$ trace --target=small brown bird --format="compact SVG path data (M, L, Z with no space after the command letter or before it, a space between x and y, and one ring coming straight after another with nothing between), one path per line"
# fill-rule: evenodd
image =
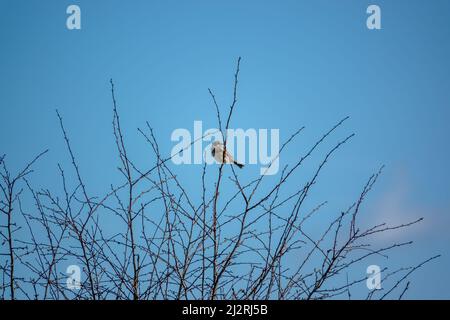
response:
M233 156L227 151L225 149L223 143L222 143L218 141L214 141L211 148L211 154L215 159L218 163L234 164L238 166L239 168L243 168L244 166L245 165L241 164L234 160Z

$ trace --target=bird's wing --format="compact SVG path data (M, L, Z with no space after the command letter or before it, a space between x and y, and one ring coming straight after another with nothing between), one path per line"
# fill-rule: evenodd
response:
M225 161L227 163L234 163L234 159L232 155L228 152L226 152Z

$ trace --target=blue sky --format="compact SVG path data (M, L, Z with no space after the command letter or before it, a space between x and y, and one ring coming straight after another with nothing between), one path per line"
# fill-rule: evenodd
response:
M356 132L356 137L329 164L317 197L330 202L330 206L339 210L355 199L368 176L384 163L387 168L365 206L368 221L403 221L425 216L425 223L406 234L393 235L393 239L415 239L414 248L399 253L388 263L405 262L414 264L434 254L442 254L441 258L416 273L408 298L450 298L449 253L450 201L449 138L450 64L450 4L447 0L425 1L322 1L199 1L12 1L0 0L0 154L6 153L9 165L17 169L42 149L49 148L51 152L39 164L34 179L35 184L53 186L58 183L57 163L68 163L55 112L56 107L64 117L82 171L92 191L107 189L117 163L111 125L111 105L109 79L114 78L121 117L131 152L144 165L150 152L136 130L148 120L154 128L163 150L169 155L172 145L170 134L176 127L192 130L194 120L202 120L205 128L215 127L215 115L207 89L213 88L220 103L227 107L231 99L233 75L237 57L242 57L238 105L232 125L237 128L279 128L282 141L303 124L307 129L298 146L301 150L337 121L348 115L350 119L340 134ZM372 3L380 5L382 14L382 30L366 29L366 7ZM66 29L66 7L71 4L80 5L82 17L82 30ZM294 153L281 159L282 164L294 161ZM372 263L387 264L384 259Z

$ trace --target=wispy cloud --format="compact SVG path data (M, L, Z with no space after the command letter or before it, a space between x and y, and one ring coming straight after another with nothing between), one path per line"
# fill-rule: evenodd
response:
M425 219L422 222L407 228L396 229L391 232L383 233L381 240L398 240L411 239L412 236L417 237L422 237L432 235L436 235L436 232L442 232L450 227L450 213L449 206L443 207L438 204L431 203L421 196L421 190L414 182L411 176L405 169L401 168L394 171L390 179L386 182L380 184L384 190L380 192L378 197L369 209L370 223L386 223L391 226L404 224L418 219L422 217Z

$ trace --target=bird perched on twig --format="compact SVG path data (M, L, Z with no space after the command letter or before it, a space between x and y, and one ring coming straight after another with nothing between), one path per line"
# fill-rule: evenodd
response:
M229 152L225 150L223 143L219 141L214 141L212 144L211 150L211 154L215 159L218 163L234 164L238 166L241 169L244 165L235 161L233 157Z

